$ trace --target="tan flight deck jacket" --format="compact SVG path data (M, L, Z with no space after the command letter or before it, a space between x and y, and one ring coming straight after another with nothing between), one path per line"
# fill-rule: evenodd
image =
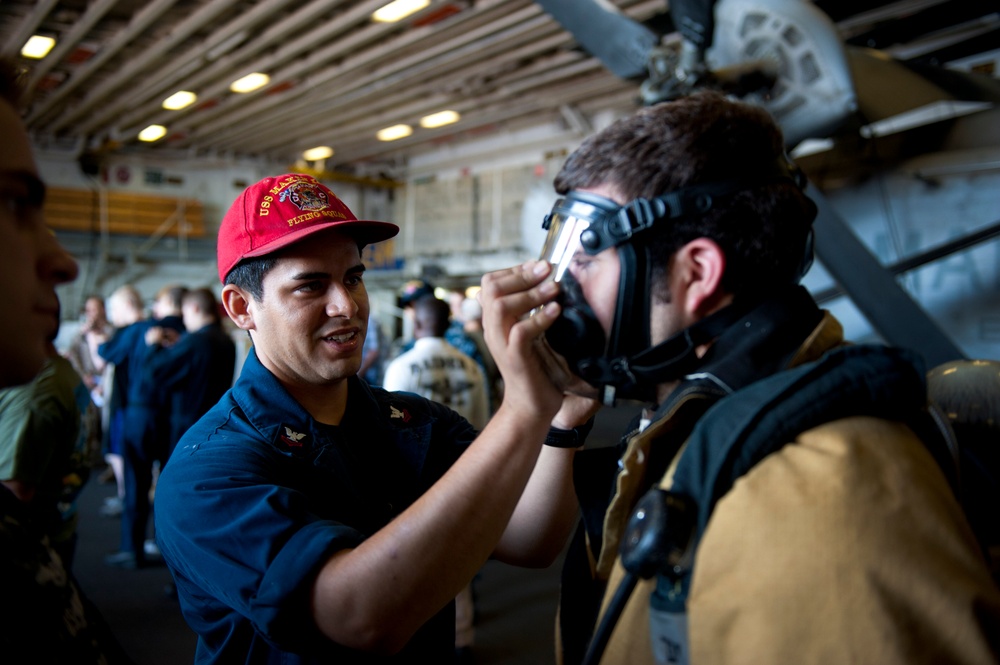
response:
M835 664L994 663L1000 658L1000 596L967 521L942 471L920 440L903 424L867 417L854 417L832 422L806 432L755 466L718 502L698 550L688 605L691 664ZM669 415L629 441L614 499L605 517L605 536L595 574L609 580L602 615L624 572L617 558L618 540L639 496L643 464L652 441L667 423ZM649 623L649 600L655 581L640 581L617 624L600 663L628 665L654 663ZM842 342L842 328L828 313L800 355L803 362ZM671 486L672 466L659 484L664 490Z

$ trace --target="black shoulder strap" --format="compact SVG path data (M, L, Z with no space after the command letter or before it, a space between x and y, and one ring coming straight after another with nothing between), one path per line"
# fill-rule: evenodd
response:
M841 418L865 415L905 422L916 429L948 476L953 479L951 456L945 447L937 445L936 427L927 414L926 382L923 362L919 357L905 350L872 345L848 346L828 353L820 360L767 377L719 401L706 413L692 433L675 471L671 492L692 498L697 507L697 522L692 548L697 546L718 500L730 490L735 481L765 457L792 441L801 432ZM663 580L664 591L670 588L673 610L679 610L675 582Z
M747 472L762 459L794 439L797 434L827 422L850 416L870 415L885 419L912 422L923 411L927 401L925 375L922 361L908 351L880 346L850 346L830 352L818 361L770 376L718 402L707 412L693 432L675 473L672 492L690 495L699 505L699 531L704 529L717 501L730 489L734 481Z

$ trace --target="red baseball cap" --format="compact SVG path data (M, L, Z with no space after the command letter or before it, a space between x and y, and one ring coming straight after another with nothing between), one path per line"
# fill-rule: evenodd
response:
M308 174L286 174L275 177L268 177L247 188L234 202L222 220L219 231L217 247L218 266L220 281L224 282L227 274L244 258L262 256L276 251L320 231L338 228L365 244L386 240L398 234L399 227L393 223L378 221L358 220L346 205L327 187Z

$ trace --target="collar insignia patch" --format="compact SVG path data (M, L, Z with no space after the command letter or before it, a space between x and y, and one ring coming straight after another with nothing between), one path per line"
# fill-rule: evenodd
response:
M282 425L283 433L279 433L279 440L287 447L291 449L300 449L308 442L307 433L301 432L297 432L285 425Z
M411 417L409 413L406 409L401 410L396 408L395 406L390 405L390 419L402 419L404 423L408 423Z

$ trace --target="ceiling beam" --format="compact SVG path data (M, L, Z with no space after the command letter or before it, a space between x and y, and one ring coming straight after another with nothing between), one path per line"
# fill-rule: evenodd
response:
M35 4L32 10L24 16L2 50L2 55L8 57L16 56L27 41L32 36L57 3L59 0L44 0Z
M31 109L26 121L31 128L36 129L43 125L43 119L64 111L66 98L81 85L89 80L109 61L153 24L164 16L178 0L153 0L134 15L128 25L101 47L97 54L86 62L55 90Z
M111 8L116 4L117 0L99 0L88 7L84 15L74 22L73 27L65 34L60 36L54 49L43 59L32 68L26 87L29 95L34 90L40 80L69 54Z
M327 98L344 99L351 91L377 81L384 87L390 84L390 76L422 58L417 56L394 62L382 69L372 69L373 64L388 57L404 46L440 36L437 31L428 29L408 31L394 41L384 43L375 48L360 52L357 56L349 57L335 67L324 69L300 83L297 88L302 94L286 94L269 97L259 95L240 109L224 112L214 108L196 118L189 116L177 128L191 132L187 141L181 141L180 146L196 140L200 143L221 132L238 130L256 114L267 112L274 126L284 122L299 123L298 114ZM502 8L503 0L477 4L475 11ZM447 48L437 48L425 52L422 59L428 59L442 51L447 56ZM496 31L505 27L509 20L501 18L491 23ZM482 33L477 30L468 32L466 38L477 39ZM278 75L286 81L290 74L281 71ZM457 43L448 39L445 44L453 46ZM515 22L524 10L516 11ZM357 72L364 72L364 76L358 76ZM280 108L276 114L270 110ZM344 79L337 84L336 79Z
M151 67L155 67L166 58L171 49L188 39L206 24L210 24L223 13L231 10L240 0L212 0L190 15L170 30L166 36L143 50L139 56L131 59L113 75L106 78L87 92L82 101L56 118L48 127L49 131L56 132L89 113L97 106L106 104L115 92L125 85L135 85L136 80L142 80L141 74Z
M294 0L268 0L253 6L249 11L237 13L236 18L210 33L202 42L191 44L184 53L174 53L149 71L149 75L142 77L141 84L135 85L115 96L113 100L88 115L87 119L80 124L80 131L89 133L114 119L138 115L132 110L144 105L159 108L166 96L181 89L192 90L185 78L193 74L208 61L217 59L225 53L212 53L225 46L228 41L233 40L241 42L251 38L252 30L271 15ZM344 0L326 0L315 4L326 9ZM143 112L149 113L144 107Z

